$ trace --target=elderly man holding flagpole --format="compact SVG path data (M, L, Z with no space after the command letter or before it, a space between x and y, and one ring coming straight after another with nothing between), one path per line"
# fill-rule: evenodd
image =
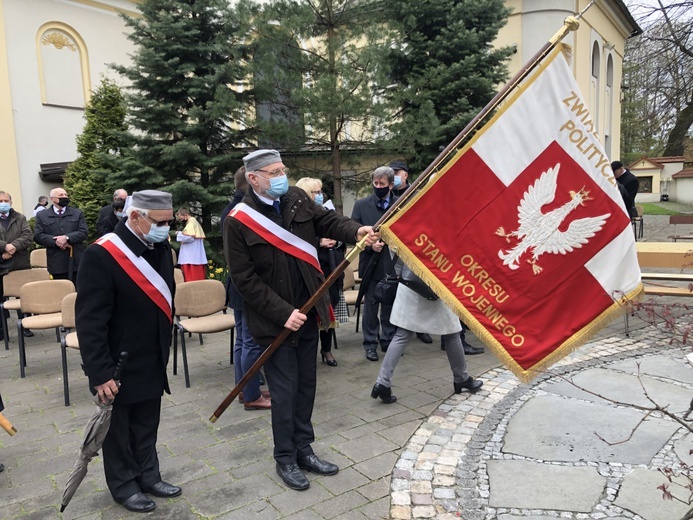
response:
M269 358L264 366L271 395L272 425L277 473L290 489L307 490L310 484L301 469L323 475L335 475L339 470L338 465L319 459L312 449L314 434L311 420L316 388L316 359L318 340L318 327L329 327L329 301L326 293L320 298L314 308L304 314L299 311L324 281L314 244L317 236L328 236L343 242L354 243L365 236L369 245L378 239L370 226L364 226L314 203L303 190L289 186L285 168L279 152L262 148L244 157L246 176L251 189L227 217L224 227L225 255L231 260L230 273L234 285L243 298L249 331L259 345L266 347L286 328L293 331Z
M103 457L106 482L114 500L132 512L149 512L157 505L145 494L165 498L181 495L181 488L162 481L156 447L163 391L170 393L166 372L172 335L172 307L174 288L173 265L168 236L170 224L173 218L172 198L169 193L153 190L134 192L126 221L121 221L112 233L107 234L89 247L83 256L77 287L76 312L76 328L79 332L80 351L91 391L104 403L114 399L110 427L103 444ZM128 360L120 376L121 387L114 379L114 371L121 351L129 352Z

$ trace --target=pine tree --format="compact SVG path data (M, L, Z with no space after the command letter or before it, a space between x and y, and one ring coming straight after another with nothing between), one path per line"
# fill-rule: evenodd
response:
M246 119L246 104L252 97L252 91L246 87L246 55L243 41L248 33L242 22L246 16L231 8L226 0L145 0L139 6L142 16L138 18L125 17L127 25L133 29L128 37L136 46L131 66L115 66L116 70L129 80L128 100L131 147L129 153L120 158L118 180L126 189L160 189L172 193L175 207L187 206L201 222L212 242L220 240L211 220L227 202L226 196L233 191L232 174L241 165L242 149L252 136L252 127ZM213 243L212 251L220 250L217 243Z
M511 48L494 49L492 45L501 27L505 25L510 11L505 6L504 0L388 0L385 4L387 22L399 35L399 40L394 42L385 68L388 73L382 84L393 86L386 93L399 108L389 128L392 135L391 145L394 152L407 161L413 173L423 171L439 153L493 97L498 86L507 80L506 60L512 52Z
M345 176L345 171L358 172L360 160L364 152L372 153L387 115L387 107L377 95L374 84L380 57L385 51L382 27L375 23L381 9L380 2L344 0L303 0L298 2L286 1L267 4L258 18L254 52L254 76L258 99L258 112L261 128L260 141L294 153L308 152L318 157L312 169L293 173L297 177L307 176L323 177L325 186L332 185L334 205L342 212L342 183L356 175Z
M79 156L66 170L64 186L71 199L71 204L79 208L84 212L89 231L89 241L97 238L97 221L100 208L111 201L111 193L118 187L113 184L112 173L109 168L107 159L109 155L122 153L123 143L118 135L125 130L125 104L121 90L113 81L103 79L85 109L86 123L82 133L77 138L77 149Z

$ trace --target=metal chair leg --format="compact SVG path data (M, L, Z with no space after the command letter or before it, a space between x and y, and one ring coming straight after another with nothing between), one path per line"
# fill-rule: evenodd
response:
M9 350L9 334L7 317L5 313L4 305L0 304L0 320L2 324L2 329L4 332L4 336L5 350Z
M180 336L181 344L181 349L183 360L185 380L186 384L186 388L190 388L190 384L188 368L187 355L185 340L185 330L180 326L180 330L181 338Z
M64 402L66 407L70 405L69 394L68 374L67 365L67 348L65 338L64 336L61 340L61 349L62 361L63 375L64 397Z
M21 318L17 323L18 333L18 343L20 366L20 377L25 379L25 372L26 360L24 340L22 322Z

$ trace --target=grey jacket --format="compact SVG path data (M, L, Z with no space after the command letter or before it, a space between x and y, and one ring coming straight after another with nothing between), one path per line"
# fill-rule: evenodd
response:
M461 331L460 319L448 308L444 301L440 299L432 301L426 299L404 285L400 282L390 316L390 322L394 325L410 331L439 335L452 334ZM410 270L406 265L402 265L402 272ZM399 264L395 270L399 273Z

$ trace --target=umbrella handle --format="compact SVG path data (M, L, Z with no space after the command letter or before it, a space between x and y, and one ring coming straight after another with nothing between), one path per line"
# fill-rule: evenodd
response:
M125 351L120 352L119 359L114 372L113 379L117 382L120 378L120 376L129 356L129 353Z

